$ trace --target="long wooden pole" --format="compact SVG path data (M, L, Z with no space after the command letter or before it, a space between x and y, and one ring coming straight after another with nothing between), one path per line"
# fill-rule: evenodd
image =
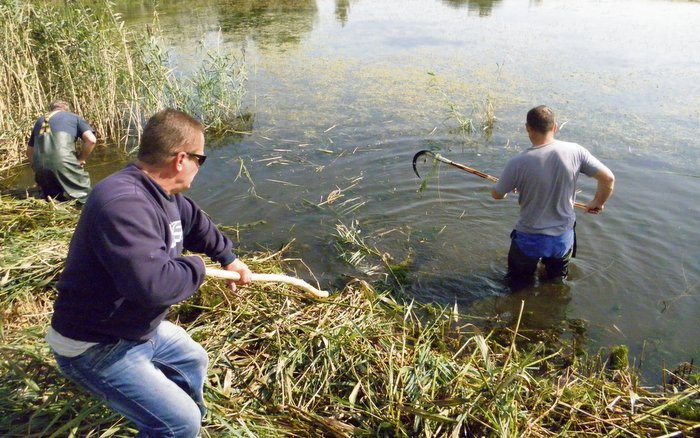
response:
M329 293L325 291L315 288L306 282L298 278L279 274L264 274L252 273L252 282L277 282L289 284L300 288L308 292L317 297L322 298L328 297ZM206 268L206 275L215 278L237 281L240 280L240 276L237 272L229 271L213 268Z
M424 154L433 156L435 160L442 162L473 174L493 182L498 182L498 178L467 166L463 164L450 160L437 153L426 150L422 150L415 154L413 160L413 167L416 174L420 177L416 168L416 162L419 156ZM575 202L574 207L585 210L588 210L584 203Z

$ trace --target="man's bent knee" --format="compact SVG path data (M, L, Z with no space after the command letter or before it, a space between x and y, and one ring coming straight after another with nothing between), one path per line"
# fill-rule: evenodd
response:
M140 434L149 437L186 438L194 438L198 436L201 428L202 418L199 408L194 403L182 409L182 412L175 416L165 419L161 418L159 424L155 424L147 426L140 426Z

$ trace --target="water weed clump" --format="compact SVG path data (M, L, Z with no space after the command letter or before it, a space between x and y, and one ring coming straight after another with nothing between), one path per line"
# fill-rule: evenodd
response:
M248 123L243 116L242 103L246 90L247 72L243 60L235 55L212 50L208 53L199 69L191 76L183 78L178 84L178 96L183 110L200 118L206 127L208 135L214 135L219 136L239 130Z
M201 436L420 436L519 436L540 437L558 435L614 436L655 436L677 432L691 436L700 426L693 414L700 392L697 385L657 393L639 386L629 370L608 371L604 366L562 359L562 352L534 342L525 349L518 322L501 334L484 333L470 324L461 324L455 309L398 302L381 286L354 279L328 299L316 300L288 286L258 283L231 293L221 281L208 280L195 297L175 307L170 315L207 349L211 363L205 389L208 411ZM93 400L59 374L43 337L50 320L55 274L60 272L74 222L66 213L77 213L68 205L4 198L0 204L1 280L16 287L0 289L0 436L133 436L134 426ZM242 256L255 272L280 272L287 262L283 254L251 253ZM343 233L352 244L363 243L348 226ZM44 263L52 268L41 275L34 267ZM42 238L41 229L53 224L54 230ZM53 244L45 255L40 249Z
M160 48L157 15L152 25L130 30L108 0L86 3L31 2L21 0L0 0L0 92L0 171L21 163L24 159L24 144L36 118L47 110L49 102L59 97L69 102L74 110L88 120L96 130L99 138L111 143L130 144L137 140L143 123L151 114L167 106L183 109L201 118L206 126L220 132L229 130L225 124L233 124L241 114L240 102L245 91L245 67L242 59L226 54L211 55L192 76L179 75L169 66L169 56Z
M441 86L435 73L427 73L431 76L430 89L441 96L447 109L444 122L456 124L456 128L452 127L451 131L459 134L468 141L479 129L487 140L491 139L497 120L495 113L495 100L490 90L488 91L483 103L472 100L468 112L463 109L463 105L456 103L450 95Z

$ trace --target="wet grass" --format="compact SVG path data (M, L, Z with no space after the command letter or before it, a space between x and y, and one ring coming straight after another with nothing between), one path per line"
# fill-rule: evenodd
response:
M208 411L202 436L539 436L568 435L607 436L657 436L680 431L690 436L700 428L696 412L700 387L685 375L665 391L641 387L629 369L608 370L599 359L586 360L567 354L564 349L526 339L529 334L520 330L520 318L511 326L488 333L462 321L457 308L397 302L385 286L354 280L322 302L309 299L302 292L272 284L258 284L230 294L219 282L209 280L192 300L175 307L171 316L208 350L211 363L206 388ZM50 319L54 280L60 269L78 213L69 205L1 197L0 204L1 267L0 384L0 436L129 436L134 434L133 425L101 406L60 376L43 338ZM357 225L343 228L338 245L376 259L386 256L359 237ZM246 253L245 259L256 272L280 272L287 261L281 253ZM404 276L409 262L387 265Z

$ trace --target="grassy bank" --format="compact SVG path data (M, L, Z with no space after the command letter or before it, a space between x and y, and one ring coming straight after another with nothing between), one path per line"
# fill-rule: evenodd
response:
M698 381L691 374L659 391L642 388L628 369L608 370L596 360L583 361L540 343L525 345L516 325L500 333L482 333L448 309L397 303L388 294L358 279L322 302L309 299L297 291L271 284L250 286L235 293L225 292L217 281L209 281L193 299L177 307L172 314L207 349L211 363L206 390L209 411L202 436L550 436L564 434L602 436L659 436L683 431L688 437L700 430ZM70 206L1 197L0 202L0 276L1 288L0 366L0 434L4 436L130 436L133 426L85 395L61 377L42 338L50 319L53 291L51 287L60 270L77 214ZM279 272L284 263L284 254L245 254L244 258L256 272Z
M139 135L143 121L159 109L168 106L180 108L201 118L211 132L222 132L235 129L241 115L241 103L245 90L246 74L244 60L229 53L214 52L202 55L205 60L191 76L184 77L171 69L167 54L160 49L157 17L151 26L135 29L127 27L107 0L85 3L30 2L22 0L0 0L0 124L0 172L24 161L25 142L36 118L45 112L49 103L58 98L68 101L74 110L88 120L98 132L98 138L106 143L127 145Z

